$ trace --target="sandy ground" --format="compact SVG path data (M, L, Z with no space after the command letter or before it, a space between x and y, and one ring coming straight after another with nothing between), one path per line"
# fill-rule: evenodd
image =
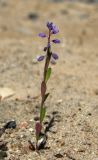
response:
M0 126L2 127L6 121L14 119L17 124L17 128L12 130L11 129L7 130L0 138L0 140L6 141L8 147L6 160L54 160L58 159L63 160L98 160L98 5L77 3L74 4L65 2L57 3L53 3L45 0L41 1L37 0L12 0L6 1L0 1L0 90L6 88L10 89L14 92L13 96L2 99L0 103ZM40 97L40 83L42 78L44 62L40 63L34 62L33 60L38 55L42 53L43 48L46 44L46 40L41 39L36 35L40 32L47 31L45 24L48 20L52 21L59 26L60 33L55 37L61 40L61 45L53 45L53 50L59 54L59 60L55 66L52 66L52 71L53 73L48 84L48 91L51 93L46 103L47 109L47 116L45 121L49 121L52 115L53 111L57 112L53 126L48 134L48 139L46 149L40 151L40 155L28 149L28 140L30 139L35 140L34 127L35 124L34 117L39 115ZM27 123L27 127L19 127L23 122ZM33 17L29 15L32 13Z

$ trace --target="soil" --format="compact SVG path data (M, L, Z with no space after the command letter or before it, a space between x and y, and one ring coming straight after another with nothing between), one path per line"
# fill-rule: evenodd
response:
M98 4L91 4L75 3L64 1L58 2L58 3L47 0L38 1L40 0L27 0L2 0L0 3L0 90L7 88L13 91L12 95L5 96L1 98L0 105L0 125L1 129L5 125L7 121L15 120L17 125L16 129L6 129L2 135L1 133L0 141L5 143L7 146L5 150L1 147L0 152L1 159L10 160L58 160L56 159L65 160L98 160ZM48 137L46 147L38 153L29 149L29 145L28 140L35 141L35 131L34 129L36 117L39 116L40 102L41 99L40 94L40 84L42 80L43 72L44 62L38 63L35 59L37 55L43 54L43 49L46 44L46 39L41 39L37 36L39 32L47 32L47 29L45 25L48 20L53 22L59 27L60 33L54 36L61 40L61 45L52 45L52 50L58 53L59 59L56 65L52 65L52 75L48 83L48 90L50 95L45 104L47 108L47 115L44 126L45 127L54 114L54 122L52 127L47 134Z

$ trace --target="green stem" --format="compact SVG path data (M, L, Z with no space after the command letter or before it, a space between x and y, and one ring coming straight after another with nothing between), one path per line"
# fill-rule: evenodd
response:
M47 55L46 55L45 65L44 65L44 75L43 75L43 81L46 83L45 81L47 70L49 66L50 60L51 59L51 47L49 46L47 50ZM40 110L41 111L42 108L43 108L43 105L44 105L44 99L45 97L42 97L42 100L41 100L41 109ZM50 36L51 36L51 34L49 30L49 36L48 36L48 44L50 44ZM40 120L40 122L42 124L41 120ZM40 119L42 119L40 118ZM45 95L44 95L45 96ZM41 113L41 112L40 112ZM40 116L41 117L41 116Z

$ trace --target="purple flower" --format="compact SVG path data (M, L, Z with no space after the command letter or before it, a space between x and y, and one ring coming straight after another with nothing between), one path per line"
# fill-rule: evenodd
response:
M52 53L52 57L56 60L59 58L57 54L56 53Z
M47 26L49 30L52 30L53 26L53 23L51 22L47 22Z
M56 28L56 24L55 26L52 22L47 22L47 26L49 30L50 30L52 34L57 34L59 31L57 27Z
M54 24L51 32L52 34L56 34L60 31L58 29Z
M40 55L42 56L37 56L37 61L39 61L39 62L44 60L44 57L46 56Z
M43 38L47 37L45 33L40 33L37 35Z
M53 43L60 43L60 40L56 39L52 40Z
M39 36L43 38L46 37L47 37L47 39L48 43L46 47L44 47L43 51L48 52L44 55L37 56L37 61L39 61L39 62L44 60L44 59L50 52L51 56L51 60L50 60L52 64L55 64L57 59L59 58L57 54L56 53L52 53L51 50L51 42L56 43L54 44L59 43L60 43L60 40L59 39L55 39L51 40L51 35L53 34L57 34L59 31L56 25L52 22L47 22L47 28L49 29L49 33L48 36L44 33L39 33Z

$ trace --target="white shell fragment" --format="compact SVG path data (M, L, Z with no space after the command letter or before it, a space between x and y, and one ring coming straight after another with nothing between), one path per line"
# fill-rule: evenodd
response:
M14 95L15 92L10 88L2 87L0 87L0 94L1 100L7 98L8 98Z

